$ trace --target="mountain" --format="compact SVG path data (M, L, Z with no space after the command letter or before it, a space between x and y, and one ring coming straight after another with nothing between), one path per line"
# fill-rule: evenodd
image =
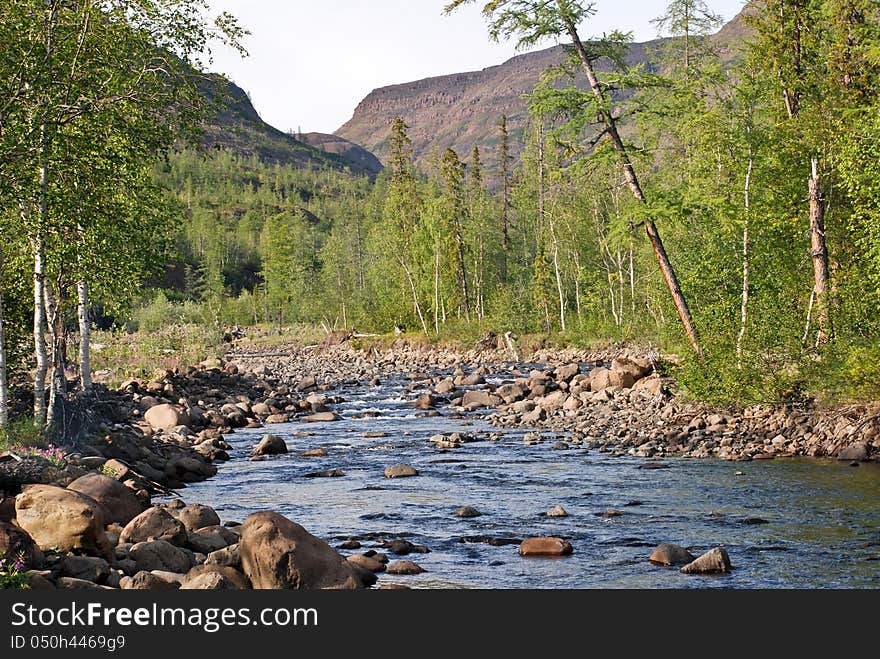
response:
M352 119L336 131L336 135L362 145L381 159L387 155L390 126L395 117L401 116L408 125L416 162L424 170L431 152L436 146L441 151L451 147L464 159L468 156L474 145L479 146L484 162L492 168L498 160L499 143L498 123L502 114L507 114L512 150L521 149L520 136L527 123L527 107L523 95L532 92L546 68L565 62L566 56L562 45L517 56L500 65L473 72L454 74L380 88L370 93L355 109ZM710 38L724 62L730 62L738 56L739 46L749 32L742 16L753 10L751 3L735 18ZM649 66L650 55L665 40L660 39L632 45L626 58L628 65L644 63ZM582 89L588 88L586 78L580 73L575 79L575 84ZM607 70L600 60L598 68Z
M338 136L313 133L297 137L283 132L264 122L253 106L246 92L238 86L218 74L200 78L199 87L203 95L212 102L213 108L205 125L201 140L204 147L227 149L238 155L248 156L255 155L265 162L288 164L300 167L332 168L349 171L354 174L375 177L382 169L382 164L371 152Z

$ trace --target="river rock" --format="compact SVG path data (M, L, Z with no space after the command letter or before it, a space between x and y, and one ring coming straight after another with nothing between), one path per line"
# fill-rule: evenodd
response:
M386 567L385 564L370 556L363 554L357 554L346 557L346 560L351 563L371 572L380 572L385 571Z
M561 556L573 554L573 548L571 544L565 540L557 537L534 537L526 539L522 542L519 548L519 554L524 557L535 556Z
M288 452L287 446L284 440L279 436L271 434L266 434L252 451L252 456L271 455L275 455L284 454Z
M237 569L241 567L241 558L239 544L235 543L228 546L226 548L211 552L207 555L204 565L216 565L232 567Z
M425 569L412 561L406 560L397 560L390 562L386 569L388 574L403 575L414 575L424 573Z
M215 551L225 548L228 544L221 534L209 531L200 530L196 532L192 532L188 534L187 547L197 553L207 555Z
M214 509L207 505L195 503L187 505L181 508L170 510L170 514L175 518L182 523L188 532L193 532L206 527L218 526L222 523Z
M389 478L414 477L419 475L419 472L411 466L406 464L397 464L386 468L384 472L384 477Z
M573 363L557 367L556 370L555 375L557 382L570 382L580 371L579 364Z
M345 477L345 472L340 469L329 469L315 472L311 472L304 474L304 477L309 478L330 478Z
M843 461L866 461L868 458L868 445L865 443L858 443L841 449L837 455L837 459Z
M556 505L548 511L547 510L546 516L551 517L567 517L569 516L566 510L560 505Z
M100 473L88 473L75 480L66 487L71 490L87 495L102 505L106 513L105 523L116 523L124 525L143 512L144 506L140 499L135 495L133 491L115 479Z
M287 423L290 419L289 414L279 413L277 414L272 414L265 418L264 421L267 424L278 424Z
M0 557L6 557L14 562L22 554L24 562L24 569L29 570L38 568L42 565L44 557L42 552L34 540L24 529L9 523L0 521Z
M301 421L309 423L324 422L332 422L341 420L340 416L334 412L322 412L303 417Z
M152 407L145 412L144 418L154 429L161 430L170 430L180 425L187 426L191 425L191 420L186 413L178 409L170 404L164 403Z
M139 542L133 545L128 553L131 559L135 561L137 570L165 570L176 573L187 573L194 564L194 558L192 554L163 540L156 540L147 542Z
M451 393L455 391L456 387L452 379L453 378L446 378L437 384L434 390L435 393L443 395Z
M439 401L436 397L430 394L424 394L415 401L414 406L417 409L423 410L427 410L435 408Z
M590 388L592 392L601 392L611 386L611 372L609 369L602 367L594 368L590 373Z
M42 551L50 549L66 552L76 550L108 558L112 556L112 549L104 529L104 513L101 506L91 498L72 490L48 485L27 485L16 498L16 522L36 543Z
M161 507L153 506L136 517L127 524L120 535L120 543L135 543L156 541L160 540L169 542L174 545L183 546L187 541L187 533L184 524L172 516L168 511Z
M316 449L311 449L301 452L298 456L307 458L310 457L327 457L327 451L323 448L314 448Z
M466 408L489 407L497 407L503 400L499 397L486 391L476 390L470 390L465 392L459 405Z
M136 573L133 577L123 577L120 581L120 588L124 590L147 590L168 591L180 589L180 583L164 579L148 571L141 571Z
M723 547L716 547L703 554L692 562L681 568L681 573L692 574L702 574L725 573L729 572L732 568L728 554Z
M480 511L473 507L469 506L465 506L457 509L454 512L455 515L464 518L471 518L480 516L483 514Z
M648 559L652 563L660 565L669 566L681 564L687 564L692 562L696 559L692 554L682 547L678 545L667 543L663 543L654 549Z
M70 590L78 590L82 589L87 590L113 590L109 586L100 585L88 580L71 577L58 577L55 582L57 589Z
M243 590L250 589L250 583L242 573L231 567L214 565L200 565L192 568L186 575L180 588L182 590Z
M264 511L251 514L243 522L240 546L243 570L255 589L358 589L370 586L377 580L374 574L355 567L324 542L308 533L303 527L274 512Z
M67 556L60 562L60 572L61 576L70 577L96 582L101 582L107 578L110 574L110 566L107 561L99 557L77 556Z

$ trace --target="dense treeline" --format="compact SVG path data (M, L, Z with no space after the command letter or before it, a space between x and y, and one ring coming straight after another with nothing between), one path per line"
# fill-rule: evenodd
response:
M427 172L415 171L404 121L389 127L391 150L387 170L374 185L337 175L266 166L224 155L203 161L188 153L172 158L167 182L189 209L181 248L207 290L228 300L215 309L224 322L318 322L387 331L397 324L430 335L475 335L482 331L561 332L568 340L636 337L685 350L684 315L668 278L671 272L696 331L690 349L705 350L705 360L694 360L685 380L703 396L778 397L838 381L852 393L869 394L876 385L878 293L880 289L880 192L878 98L880 87L880 8L864 0L762 1L746 19L752 34L738 63L724 67L705 36L720 24L704 1L674 0L658 23L672 34L649 69L627 70L620 64L625 35L586 44L572 28L591 14L589 6L566 1L494 3L487 12L493 35L519 37L526 46L549 34L575 43L570 64L550 74L530 98L532 121L525 135L507 135L505 118L499 117L500 162L485 168L477 144L469 154L435 153ZM601 56L615 62L613 73L597 75L597 88L585 91L570 86L565 73L591 64ZM526 147L517 163L509 155L511 141L522 139ZM669 253L668 273L658 261L658 245Z
M183 320L220 325L313 323L381 332L403 325L409 333L473 338L487 331L556 334L563 342L633 338L692 355L679 378L697 395L711 399L776 400L825 391L833 395L876 396L880 385L880 332L880 7L871 0L761 0L746 15L750 33L736 62L723 64L707 37L720 23L703 0L672 0L658 23L670 36L648 67L626 68L622 62L628 36L616 33L598 41L583 41L577 29L593 14L591 5L573 0L491 2L484 11L493 37L518 39L525 47L551 37L570 44L571 61L549 72L529 98L531 121L524 134L508 134L505 117L498 117L498 160L487 167L476 144L470 153L436 152L426 172L415 169L404 120L389 126L390 154L385 171L375 182L345 174L273 165L223 152L167 151L168 141L153 141L148 111L133 125L109 111L86 121L56 122L58 139L42 143L39 121L22 109L18 120L31 127L24 168L5 125L2 163L14 184L3 189L3 293L13 361L45 370L63 360L63 345L42 356L39 349L76 327L76 306L105 309L123 325L122 302L135 304L131 319L145 329ZM45 300L55 322L35 321L36 350L23 342L29 297ZM29 274L42 252L55 298L31 292ZM578 90L570 80L574 70L584 72L591 87ZM42 161L54 163L58 176L42 183ZM611 72L596 73L598 59L612 63ZM510 157L517 139L525 146L519 159ZM137 289L152 265L151 287ZM80 282L92 285L84 303Z

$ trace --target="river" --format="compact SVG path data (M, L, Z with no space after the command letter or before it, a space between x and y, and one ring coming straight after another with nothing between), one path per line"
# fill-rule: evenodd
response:
M252 512L271 508L336 546L349 537L361 540L364 550L377 547L377 540L404 538L429 548L431 553L407 555L427 571L417 576L379 575L380 581L425 588L874 588L880 585L880 465L804 459L742 462L668 458L663 469L644 469L645 459L618 457L572 444L566 451L553 446L565 437L544 432L544 443L524 446L522 430L495 429L478 415L455 418L423 415L412 407L411 381L396 377L375 388L355 383L333 391L346 401L333 407L344 419L315 425L296 422L238 431L225 437L234 450L215 478L188 486L181 494L185 500L213 505L224 520L241 520ZM691 576L647 562L651 549L664 541L688 547L695 554L721 544L728 550L734 570L726 576ZM499 545L461 541L475 536L515 539L552 534L567 538L575 549L571 556L551 559L519 557L516 544ZM450 432L503 433L502 439L473 442L453 450L439 450L427 441L432 434ZM251 449L267 431L285 438L290 453L257 462L248 461ZM421 474L415 478L385 479L383 469L397 463L412 464ZM452 513L460 506L474 506L482 516L461 519ZM309 477L305 474L332 469L343 470L343 477ZM327 457L299 458L300 451L322 447ZM569 517L548 517L544 513L557 504L564 507ZM623 514L602 517L608 509Z

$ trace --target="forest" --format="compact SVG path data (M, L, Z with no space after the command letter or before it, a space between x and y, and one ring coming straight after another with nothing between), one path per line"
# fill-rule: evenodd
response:
M573 0L491 2L484 8L490 38L516 40L525 48L554 39L567 45L569 60L547 72L528 99L530 123L524 134L509 133L504 115L498 117L499 162L483 165L479 143L468 153L434 152L426 172L415 167L404 117L387 127L391 147L385 170L375 181L340 171L297 167L197 147L199 127L209 111L197 91L190 68L212 37L236 44L244 32L230 16L201 21L202 2L72 2L24 0L0 8L0 410L0 426L8 422L9 381L30 380L35 424L51 424L54 397L90 387L89 336L94 323L117 332L150 331L179 322L221 327L261 325L274 331L303 323L381 333L403 326L409 335L471 342L491 331L567 344L632 341L682 356L678 380L695 398L724 403L875 399L880 389L880 8L874 0L760 0L745 13L749 34L734 62L722 61L707 38L722 22L704 0L671 0L657 26L668 35L646 66L627 67L622 60L631 36L623 32L587 40L592 4ZM587 75L588 89L573 86L574 71ZM75 384L64 376L68 363L79 376ZM130 58L110 57L124 47Z

